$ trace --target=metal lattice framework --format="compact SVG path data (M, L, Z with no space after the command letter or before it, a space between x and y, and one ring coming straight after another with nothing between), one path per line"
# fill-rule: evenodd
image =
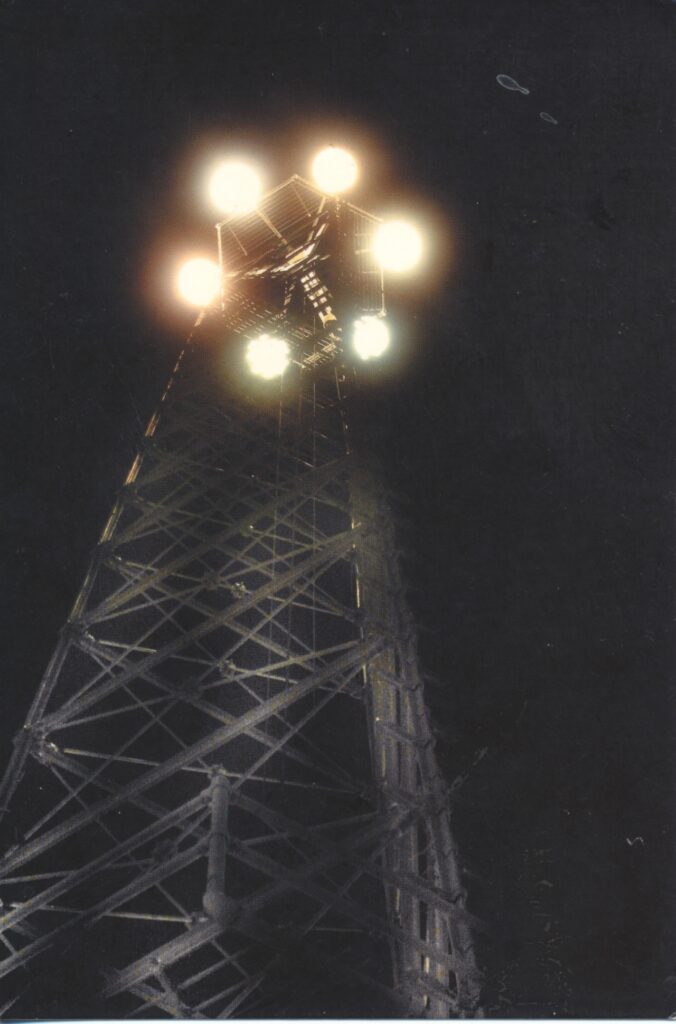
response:
M0 796L10 845L1 861L0 973L13 1017L29 1010L43 955L82 934L114 1017L304 1016L322 1007L339 1015L477 1015L479 983L460 868L451 833L447 788L438 771L417 662L415 632L405 604L391 518L377 475L347 440L350 375L342 367L339 280L363 281L360 309L378 308L380 283L367 275L362 243L369 216L353 210L339 222L359 262L327 288L318 246L328 202L316 193L302 220L275 225L275 202L263 206L261 222L272 237L255 249L255 275L248 257L221 310L205 318L177 365L95 551L90 568L15 748ZM281 382L262 388L226 380L221 359L224 345L232 350L254 330L281 328L294 345L294 365ZM288 206L299 192L298 178L281 195ZM66 1013L79 1012L76 992Z

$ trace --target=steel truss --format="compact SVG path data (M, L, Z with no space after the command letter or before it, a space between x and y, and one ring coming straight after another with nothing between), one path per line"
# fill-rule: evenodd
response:
M315 338L270 401L255 390L225 386L219 362L225 331L237 338L243 310L274 326L280 314L250 300L233 301L229 310L206 321L179 361L108 522L13 754L0 797L10 844L1 861L0 971L13 1017L30 1014L43 954L84 934L114 1017L304 1016L323 1008L338 1015L478 1016L479 984L463 881L451 832L447 788L437 768L417 660L415 631L404 601L392 522L377 475L347 441L344 376L329 356L340 340L331 321L313 334L297 323L299 343ZM75 992L66 1014L79 1012ZM285 323L294 328L291 302Z

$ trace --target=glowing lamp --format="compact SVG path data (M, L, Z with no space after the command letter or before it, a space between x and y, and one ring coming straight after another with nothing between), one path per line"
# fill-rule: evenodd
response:
M373 251L377 261L383 270L399 273L405 273L414 268L420 261L423 249L422 238L418 230L409 223L401 221L392 221L380 225L375 234L373 244Z
M261 180L257 172L248 164L234 160L229 160L218 165L212 174L209 185L209 195L214 206L220 211L228 215L245 214L254 210L261 194Z
M220 287L220 271L218 265L209 259L195 258L184 263L179 271L177 279L177 289L181 298L190 305L198 307L205 307L210 305L218 294Z
M323 191L330 194L337 194L346 191L356 182L358 171L356 161L348 151L339 147L329 146L318 153L312 162L312 175L318 187Z
M288 343L282 339L263 334L259 337L250 341L246 353L246 358L249 368L254 375L270 380L282 375L288 366L290 359L290 349Z
M378 358L386 351L390 343L390 333L387 325L382 318L371 316L363 316L354 323L353 342L353 347L359 357L365 361Z

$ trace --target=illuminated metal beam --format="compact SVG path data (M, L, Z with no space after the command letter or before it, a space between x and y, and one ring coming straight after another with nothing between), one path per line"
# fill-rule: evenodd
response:
M350 678L344 674L359 669L380 647L380 640L355 643L352 650L334 663L283 693L277 695L232 723L217 730L174 756L111 796L95 805L89 810L75 815L68 821L4 857L0 864L0 877L15 867L25 863L82 829L86 825L126 801L137 796L170 776L179 768L210 753L278 712L291 706L331 679L336 679L336 691L345 686Z

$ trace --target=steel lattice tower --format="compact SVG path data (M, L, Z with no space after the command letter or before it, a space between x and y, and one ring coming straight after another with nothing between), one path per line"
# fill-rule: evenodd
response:
M88 572L16 745L0 794L4 815L0 976L6 1013L29 1017L54 950L74 949L97 969L110 1017L193 1017L338 1015L447 1017L480 1015L479 981L461 873L451 831L447 789L436 763L417 659L415 629L406 607L391 517L379 476L352 439L350 409L359 387L343 344L343 326L353 315L382 311L382 279L368 251L375 218L294 178L266 196L255 213L218 226L219 252L227 272L224 300L201 319L176 366L91 560ZM282 335L292 346L293 363L280 381L260 384L241 371L241 343L261 331ZM75 990L61 1012L76 1016L81 1007Z

